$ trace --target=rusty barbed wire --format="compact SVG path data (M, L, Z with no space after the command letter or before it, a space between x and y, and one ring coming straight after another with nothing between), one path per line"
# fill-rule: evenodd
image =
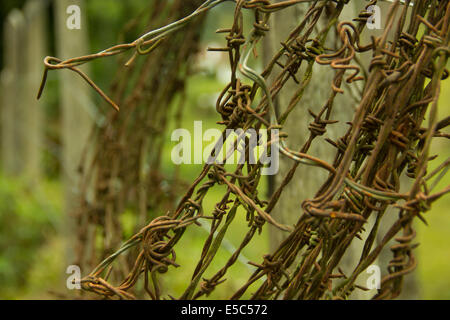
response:
M152 299L164 298L157 278L176 266L176 247L186 229L204 219L211 220L211 227L192 277L180 299L197 299L208 295L224 282L226 273L267 222L290 234L273 253L262 255L262 262L250 262L257 269L243 286L231 295L230 299L239 299L258 281L263 281L251 294L251 299L345 299L355 290L368 289L355 283L359 275L370 266L390 240L395 238L397 244L390 246L393 256L375 299L391 299L400 295L403 277L416 267L413 221L416 217L425 222L424 214L437 199L450 192L450 186L435 193L431 192L449 169L449 159L427 175L427 164L435 158L429 155L431 140L449 136L440 131L449 126L448 116L440 121L437 112L441 81L448 77L450 6L449 1L394 1L387 15L383 34L364 45L360 43L369 15L367 9L378 1L372 0L353 21L339 21L339 16L348 1L322 1L290 0L274 3L268 0L236 0L232 27L216 31L225 34L225 47L209 49L229 53L231 80L218 97L216 108L225 129L281 129L290 112L299 104L313 74L314 63L335 70L328 99L320 110L310 110L309 137L298 153L287 147L288 136L282 132L276 140L266 141L271 151L278 150L293 161L292 168L268 200L261 199L257 192L263 163L252 164L248 162L249 146L245 149L247 161L229 172L220 164L206 164L175 207L164 211L155 204L156 210L168 213L154 218L121 246L115 241L109 241L102 261L81 282L84 289L105 298L133 299L140 294L134 286L142 280L145 294ZM93 223L103 226L106 239L121 233L118 217L129 204L140 209L140 228L145 224L148 208L149 192L130 197L124 188L140 191L132 185L143 183L141 172L149 144L161 146L156 139L142 140L150 132L166 129L157 127L158 116L167 117L157 106L168 105L175 93L180 91L177 68L195 48L195 28L181 29L188 23L195 23L194 18L227 0L198 2L191 15L178 17L176 22L147 33L130 44L115 46L98 54L62 61L56 58L47 58L43 85L48 70L66 68L79 73L111 106L126 105L126 109L111 116L111 125L96 132L96 141L101 146L84 172L82 205L78 214L84 229ZM155 50L141 69L134 69L142 75L131 95L123 99L128 78L121 75L115 89L117 105L76 68L81 64L100 58L121 54L131 49L136 50L126 65L131 66L137 56ZM313 199L304 199L296 226L283 226L272 218L271 213L300 164L328 171L328 177ZM294 28L261 74L250 68L248 62L258 43L270 30L269 16L290 6L310 2L303 20ZM328 163L307 153L317 137L327 135L327 127L338 122L332 119L334 98L356 82L363 82L364 86L348 130L343 137L325 137L336 153L334 163ZM222 268L209 278L205 277L239 208L245 209L249 229L240 244ZM360 236L370 215L378 220L369 232L358 264L351 274L344 274L339 268L339 263L350 243ZM158 68L152 82L146 83L149 70L164 63L164 53L182 52L175 63L166 66L172 73L170 80L158 81ZM294 81L298 88L289 104L277 115L273 107L273 100L288 81ZM397 208L399 216L379 243L375 243L379 222L388 208ZM226 186L226 191L209 216L204 210L203 202L210 190L219 185ZM242 12L245 8L255 13L254 29L245 36ZM84 202L95 170L99 179L95 185L96 206ZM337 48L325 48L325 41L331 32L338 33L340 42ZM400 178L403 174L413 180L413 185L407 193L400 193ZM363 52L372 52L372 58L367 69L358 62L358 54ZM165 1L157 1L152 15L170 10ZM169 17L174 18L180 8L187 9L186 1L177 1ZM144 177L144 181L158 180L157 169ZM123 269L115 275L114 282L107 280L114 269ZM163 54L158 54L157 46L166 46ZM183 41L178 41L176 32L183 32ZM252 85L244 85L242 77L252 81ZM130 130L131 121L141 121ZM86 252L86 246L81 246L80 255ZM125 155L118 155L118 150L127 150ZM428 113L428 128L423 122ZM296 77L304 70L302 80ZM147 107L137 108L144 101ZM321 28L319 20L327 21ZM138 138L127 140L135 134ZM103 165L113 159L113 164Z

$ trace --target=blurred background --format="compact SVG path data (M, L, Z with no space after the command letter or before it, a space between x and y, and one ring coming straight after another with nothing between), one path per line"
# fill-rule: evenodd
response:
M64 144L69 140L78 144L78 153L88 138L90 126L101 126L108 121L109 107L84 83L77 79L80 90L65 86L61 74L70 71L49 72L45 91L41 101L36 99L43 71L43 57L48 56L67 58L97 52L116 44L132 41L145 31L145 19L141 17L153 2L146 0L88 0L84 1L2 0L0 4L1 23L0 60L1 79L0 104L1 151L0 160L0 299L53 299L65 292L66 275L71 237L67 230L68 189L75 188L69 177L77 170L77 160L68 161L64 151ZM185 94L174 98L173 104L184 101L184 115L180 121L168 119L167 132L177 127L192 129L194 120L202 119L208 128L221 128L216 122L221 120L215 109L216 99L229 81L228 54L221 52L207 52L207 47L219 47L224 45L223 35L215 34L215 30L230 26L233 15L233 5L226 3L208 14L201 28L199 51L190 59L192 66L185 83ZM429 226L417 222L418 266L415 275L418 285L418 296L424 299L450 299L450 254L448 234L450 230L450 197L444 197L425 214ZM244 253L238 264L231 270L227 282L214 293L212 298L224 298L247 280L253 269L246 261L260 261L263 252L269 252L269 235L264 231ZM184 250L177 253L177 262L182 265L196 264L208 231L199 228L188 232L179 245ZM163 177L176 173L188 185L200 172L202 165L176 166L169 160L173 143L168 135L164 140L160 170ZM86 71L98 86L108 92L118 68L116 57L91 62ZM223 265L238 244L247 227L243 217L241 228L237 221L235 231L228 236L215 263L219 266ZM65 33L59 28L61 15L66 19L69 15L65 10L69 4L81 5L82 29ZM175 268L164 285L178 294L183 292L186 273ZM450 81L443 82L439 107L442 117L450 112ZM432 163L437 165L450 156L450 152L443 142L437 141L433 146L433 153L440 156ZM133 234L134 217L132 213L123 215L123 239ZM223 190L216 188L205 202L205 210L212 210ZM77 108L77 103L82 105L84 115L65 118L62 108ZM450 180L448 176L439 183L438 189L447 185ZM267 193L268 181L263 181L260 193ZM137 18L129 31L123 32L133 18ZM171 184L162 177L161 184ZM78 102L71 106L70 99Z

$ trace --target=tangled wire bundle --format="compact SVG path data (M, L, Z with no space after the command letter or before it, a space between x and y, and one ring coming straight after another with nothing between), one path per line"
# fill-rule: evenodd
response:
M162 148L155 132L164 130L168 114L157 107L169 105L173 94L184 91L184 79L189 73L187 59L196 49L196 28L182 28L189 23L201 23L201 14L228 0L207 0L193 11L190 7L196 2L176 1L172 8L164 1L155 1L152 23L169 18L177 21L147 33L132 43L115 46L96 54L63 61L50 57L45 58L46 71L56 69L69 69L78 73L115 109L122 104L128 106L119 113L112 113L109 126L94 131L96 146L92 162L84 169L83 196L78 213L80 232L80 257L96 250L87 246L86 235L91 225L102 225L107 240L103 253L108 256L82 281L82 288L106 298L134 299L134 286L142 276L145 290L151 299L162 299L157 277L176 265L176 246L186 229L204 219L211 220L210 234L204 244L200 259L181 299L197 299L209 294L224 281L228 270L266 222L290 234L273 253L264 255L262 263L252 263L257 269L246 283L229 297L238 300L252 286L251 299L345 299L355 289L366 289L355 284L357 277L372 264L389 241L394 238L399 243L391 247L393 257L374 300L394 298L400 295L403 277L414 269L417 263L413 253L415 232L412 225L415 218L425 221L423 215L434 201L450 191L450 186L433 194L433 189L447 171L450 161L446 161L431 173L427 173L431 141L435 138L449 138L442 130L450 124L449 117L438 119L438 100L441 81L450 75L445 68L449 54L450 3L446 0L425 0L393 2L388 13L383 34L364 45L360 39L371 13L366 9L378 1L373 1L352 21L339 21L339 17L348 1L287 0L274 3L268 0L236 0L232 28L217 30L226 34L227 47L209 49L228 52L232 78L217 100L217 110L226 129L280 129L292 110L298 105L313 74L312 66L317 63L336 70L327 102L318 112L311 112L314 121L309 124L310 136L299 153L287 147L288 137L283 134L268 144L293 161L293 167L269 199L261 200L257 192L263 164L240 163L232 173L219 164L205 164L200 174L188 188L177 207L151 221L115 251L118 245L118 216L130 202L141 212L141 227L149 208L147 188L157 176L160 158L152 159L155 170L145 174L143 168L150 147ZM312 199L302 202L302 213L294 227L280 224L270 216L285 187L291 180L298 165L306 165L329 171L328 178ZM335 140L326 139L336 151L335 160L330 164L307 153L315 138L326 134L328 124L333 124L333 103L345 82L350 86L359 80L365 84L346 135ZM250 68L248 62L258 43L270 30L269 17L275 12L307 1L310 5L302 21L294 28L261 74ZM76 67L82 64L100 58L121 54L134 49L133 57L126 64L139 75L133 92L124 102L123 94L127 79L115 83L116 95L112 100ZM241 243L223 267L209 279L204 278L239 208L246 210L249 228ZM357 266L350 275L336 270L351 241L359 236L371 215L376 220L367 238ZM298 83L298 91L293 93L291 103L276 114L273 101L290 78ZM374 243L383 215L389 207L398 209L398 217L379 243ZM227 189L211 214L204 212L203 201L211 189L224 184ZM253 10L255 19L254 29L245 36L242 10ZM325 48L325 41L331 32L337 32L341 44L335 49ZM405 174L414 181L409 192L400 193L400 177ZM362 52L372 52L372 58L368 70L355 58ZM154 67L155 73L170 72L166 82L161 81L147 74ZM108 282L114 261L119 259L116 269L116 286ZM139 55L146 55L153 51L140 68L133 67ZM176 58L164 65L164 57L169 52L176 52ZM95 201L87 202L88 186L93 186ZM328 22L324 28L318 29L318 21L325 17ZM295 78L299 70L305 70L303 80ZM253 82L252 86L244 85L241 76ZM126 148L126 154L116 155L121 148ZM185 17L179 15L187 10L193 12ZM165 45L165 50L154 50ZM274 80L268 84L270 74Z

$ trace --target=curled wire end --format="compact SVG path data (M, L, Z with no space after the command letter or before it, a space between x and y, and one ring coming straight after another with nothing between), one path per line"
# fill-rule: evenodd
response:
M37 96L37 100L39 100L41 97L45 88L46 83L49 69L57 68L56 65L52 64L51 62L53 61L57 63L57 64L61 62L62 61L58 59L50 56L46 56L43 61L45 66L45 67L42 79Z
M44 59L45 70L37 98L39 99L41 96L45 87L46 82L47 78L48 70L68 69L77 73L109 104L117 111L121 111L117 104L108 97L88 76L78 68L76 67L82 63L78 62L63 61L57 58L48 56Z
M37 96L37 99L38 101L41 97L45 87L47 79L48 72L48 68L46 67L44 71L42 79Z

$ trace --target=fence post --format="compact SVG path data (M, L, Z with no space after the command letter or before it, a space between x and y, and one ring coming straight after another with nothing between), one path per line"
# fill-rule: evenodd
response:
M74 214L76 210L75 204L81 202L76 200L79 195L78 188L80 177L79 166L88 137L92 128L93 120L89 113L90 89L79 76L68 70L57 73L60 77L60 102L62 118L63 165L64 171L65 197L65 209L67 217L66 232L70 237L68 245L68 261L72 263L76 260L75 248L76 230ZM88 51L88 35L86 23L86 14L83 0L54 0L57 56L62 59L85 55ZM80 28L71 28L73 20L79 18L81 21ZM79 17L73 16L76 12L68 10L70 8L80 8ZM88 73L86 66L81 66L80 69ZM74 5L78 7L69 7Z
M25 142L28 152L26 171L26 175L34 181L38 181L41 175L41 167L43 143L43 138L44 134L43 129L44 113L43 106L45 100L37 100L36 95L40 84L40 80L42 76L43 66L42 62L45 56L47 50L46 25L47 18L46 13L46 2L39 0L28 0L24 8L24 12L27 26L26 35L26 53L25 60L26 64L25 91L23 96L24 102L24 121L26 121L27 138Z
M403 282L403 289L398 299L403 300L416 300L421 299L422 294L418 277L416 271L405 276ZM387 2L380 2L376 4L380 11L378 14L381 20L381 29L366 29L362 35L361 38L363 44L370 43L372 37L380 37L384 31L383 27L391 4ZM395 209L389 206L381 221L377 237L377 243L381 242L383 237L396 220L397 218L397 214ZM381 252L377 260L379 265L382 269L382 276L387 275L387 266L393 257L390 248L393 245L397 243L393 238ZM404 190L409 190L412 184L412 180L402 175L400 178L400 184ZM370 53L363 53L361 61L368 68L372 57L371 57ZM364 1L360 0L356 2L359 9L362 9L368 4ZM389 37L393 38L395 30L395 27L390 32Z
M17 9L12 10L5 23L5 32L4 36L5 46L5 65L2 75L2 156L3 170L6 175L24 177L28 183L37 183L41 174L42 128L42 104L36 100L36 95L42 70L42 61L46 45L45 34L45 3L38 0L29 0L25 6L24 14Z
M284 189L279 201L272 214L278 222L293 225L302 213L301 206L301 201L314 198L314 194L326 180L328 173L303 165L299 165L291 182ZM315 111L325 103L331 91L330 87L323 85L331 82L335 74L334 70L316 64L313 68L313 75L308 87L302 97L301 104ZM305 15L307 7L297 6L281 11L271 19L272 28L275 32L269 33L269 40L265 42L266 52L274 52L285 39L298 22L299 18ZM288 133L291 145L297 148L305 143L309 133L308 124L312 119L304 107L299 106L290 113L289 120L283 125L283 130ZM343 96L337 96L333 105L333 111L331 119L344 123L348 120L348 115L352 113L349 95L347 91ZM356 266L362 250L362 244L356 239L349 246L339 265L347 273L351 272ZM313 155L332 163L336 151L325 143L311 144L309 151ZM270 180L272 190L280 185L283 179L291 169L293 165L292 160L281 157L280 162L280 173ZM276 103L281 106L289 106L291 96L290 92L298 91L298 85L292 82L286 84L284 89L277 98ZM269 231L271 251L275 249L286 237L284 233L270 225ZM327 134L331 137L339 137L344 135L347 128L342 126L327 126ZM377 292L373 290L367 293L358 291L352 294L352 299L368 299ZM356 10L350 5L345 7L341 18L351 20ZM331 47L334 41L338 41L338 35L331 32L325 45ZM328 21L322 20L319 24L323 29Z
M2 152L2 169L5 174L11 176L17 176L22 173L26 159L26 152L24 145L26 127L21 118L21 112L24 108L22 96L24 92L25 64L25 52L24 48L25 38L25 19L21 11L15 9L10 12L5 22L4 33L5 52L4 55L4 67L1 78L2 88L2 106L1 110L2 120L1 128Z

